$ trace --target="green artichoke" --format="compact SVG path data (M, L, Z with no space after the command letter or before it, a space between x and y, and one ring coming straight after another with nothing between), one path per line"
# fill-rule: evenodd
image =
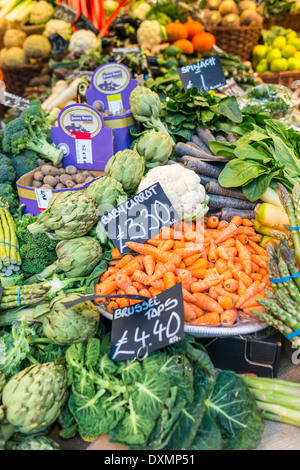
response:
M2 396L2 392L4 387L6 383L5 377L3 373L0 370L0 400Z
M56 297L50 304L50 314L45 317L43 321L43 330L45 335L57 344L64 346L87 341L89 338L94 337L98 329L100 319L100 315L98 310L93 303L89 301L79 304L67 309L64 304L81 297L77 294L69 294Z
M161 131L169 135L168 131L160 119L159 116L161 112L161 105L160 100L158 94L154 92L148 88L141 86L137 86L132 92L130 96L130 103L132 114L136 121L142 122L144 126L148 128L152 128L156 130Z
M48 451L60 450L60 447L58 443L57 443L52 439L48 437L44 436L35 436L33 437L27 437L18 444L13 450L24 451Z
M133 149L140 155L144 157L145 161L146 169L150 169L162 165L166 165L170 156L171 156L173 148L173 142L169 136L162 132L152 132L144 135L137 143Z
M34 235L41 233L46 233L50 238L59 240L70 239L86 235L96 223L98 219L97 203L93 198L82 191L67 191L58 193L51 198L48 209L39 214L35 223L28 225L28 230Z
M2 398L3 404L6 408L6 418L9 423L17 428L20 433L27 434L36 433L44 430L54 423L58 416L62 407L68 396L67 374L64 366L57 363L52 362L30 366L18 373L5 385Z
M127 194L134 194L140 183L143 177L145 169L145 165L144 158L140 156L137 152L127 149L128 150L120 151L113 156L108 162L105 168L105 175L111 177L115 179L121 183L124 189Z
M85 192L96 200L98 207L99 215L103 215L108 212L113 208L118 206L127 200L127 196L123 189L122 185L116 179L106 176L98 179L89 185Z
M91 273L92 271L99 262L102 256L102 249L100 243L96 239L89 236L78 238L74 238L70 240L62 240L56 247L56 251L58 259L52 264L46 268L39 274L30 278L30 282L44 280L50 277L55 273L64 272L65 276L69 278L83 277Z

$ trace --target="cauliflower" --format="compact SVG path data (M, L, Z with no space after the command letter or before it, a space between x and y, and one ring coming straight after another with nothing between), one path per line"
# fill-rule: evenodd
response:
M95 49L100 45L100 40L96 38L98 37L92 31L88 30L78 30L72 35L69 46L69 50L72 52L83 51L87 53L88 53Z
M44 34L47 38L56 33L57 33L67 41L69 41L71 36L72 36L73 30L71 24L68 23L63 20L56 19L52 19L46 23Z
M46 1L42 0L37 3L36 2L32 4L30 12L29 21L30 24L42 24L46 23L53 14L54 13L54 9L52 5Z
M9 48L4 48L1 50L1 54L0 58L1 66L6 67L13 67L26 64L27 63L27 59L25 53L23 49L19 47L11 47L8 49Z
M113 0L105 0L104 3L104 7L106 15L108 15L108 16L116 10L117 7L118 9L119 3Z
M39 58L46 57L50 54L51 50L51 45L48 39L41 35L37 35L33 34L35 35L31 35L26 38L23 44L23 48L27 57L34 58Z
M15 47L22 47L24 41L26 37L26 33L20 30L16 29L10 29L5 32L3 40L5 49L6 48Z
M206 194L204 187L200 184L202 179L192 170L186 169L178 164L173 164L154 168L148 172L146 176L141 182L138 189L139 192L158 182L164 191L180 217L186 221L190 221L196 218L203 217L208 211L208 205L209 198Z
M145 20L147 16L147 14L151 9L151 5L147 2L143 0L140 0L133 5L131 10L133 18L137 18L141 20Z
M142 48L150 49L152 47L160 44L164 40L166 39L166 35L165 28L161 26L157 20L147 20L142 22L142 23L137 31L137 38L138 42Z

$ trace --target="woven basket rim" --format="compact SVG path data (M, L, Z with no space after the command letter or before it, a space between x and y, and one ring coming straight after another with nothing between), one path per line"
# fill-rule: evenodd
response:
M217 25L217 26L212 25L208 25L207 28L226 32L228 31L233 32L231 31L242 30L250 30L259 31L263 29L263 27L261 26L245 26L247 25L235 27L234 28L229 26L221 26Z
M18 71L24 69L33 69L38 68L44 65L45 60L47 60L51 57L49 56L46 57L37 59L37 60L35 63L31 64L24 64L16 66L8 67L1 65L1 70L4 71L14 71L14 70Z
M300 76L300 70L298 71L289 71L275 72L267 73L263 74L259 73L258 76L263 79L264 78L272 78L283 77L287 77Z

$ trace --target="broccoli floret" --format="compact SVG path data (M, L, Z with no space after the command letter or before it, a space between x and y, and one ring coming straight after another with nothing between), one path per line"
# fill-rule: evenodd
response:
M18 155L24 150L31 150L46 159L51 161L55 164L57 164L62 160L63 152L47 142L44 130L49 127L46 121L46 115L43 110L42 110L38 101L33 101L31 105L21 113L19 117L8 123L4 131L3 146L3 151L11 154Z
M18 194L9 183L0 184L0 198L3 203L7 203L9 207L9 211L13 214L16 212L19 207L19 203Z
M0 184L7 183L12 183L15 181L16 177L16 172L14 168L13 164L10 158L0 153Z
M27 230L27 226L36 221L36 216L24 215L21 219L16 221L16 234L19 242L21 261L22 259L22 271L26 280L33 275L42 272L45 268L53 263L57 258L55 249L57 244L57 241L50 240L45 234L39 234L34 236Z
M12 163L16 174L16 178L17 180L37 167L38 167L38 159L39 159L38 155L34 152L29 150L26 150L20 154L16 156L12 157Z

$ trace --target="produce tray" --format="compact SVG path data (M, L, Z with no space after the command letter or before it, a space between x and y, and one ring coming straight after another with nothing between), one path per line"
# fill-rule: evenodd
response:
M258 321L251 321L251 322L236 326L231 328L217 327L205 327L186 325L184 327L184 331L189 334L195 337L199 338L222 337L228 337L244 335L255 333L264 329L269 325ZM112 321L113 315L105 310L103 307L97 307L101 315L107 319Z

